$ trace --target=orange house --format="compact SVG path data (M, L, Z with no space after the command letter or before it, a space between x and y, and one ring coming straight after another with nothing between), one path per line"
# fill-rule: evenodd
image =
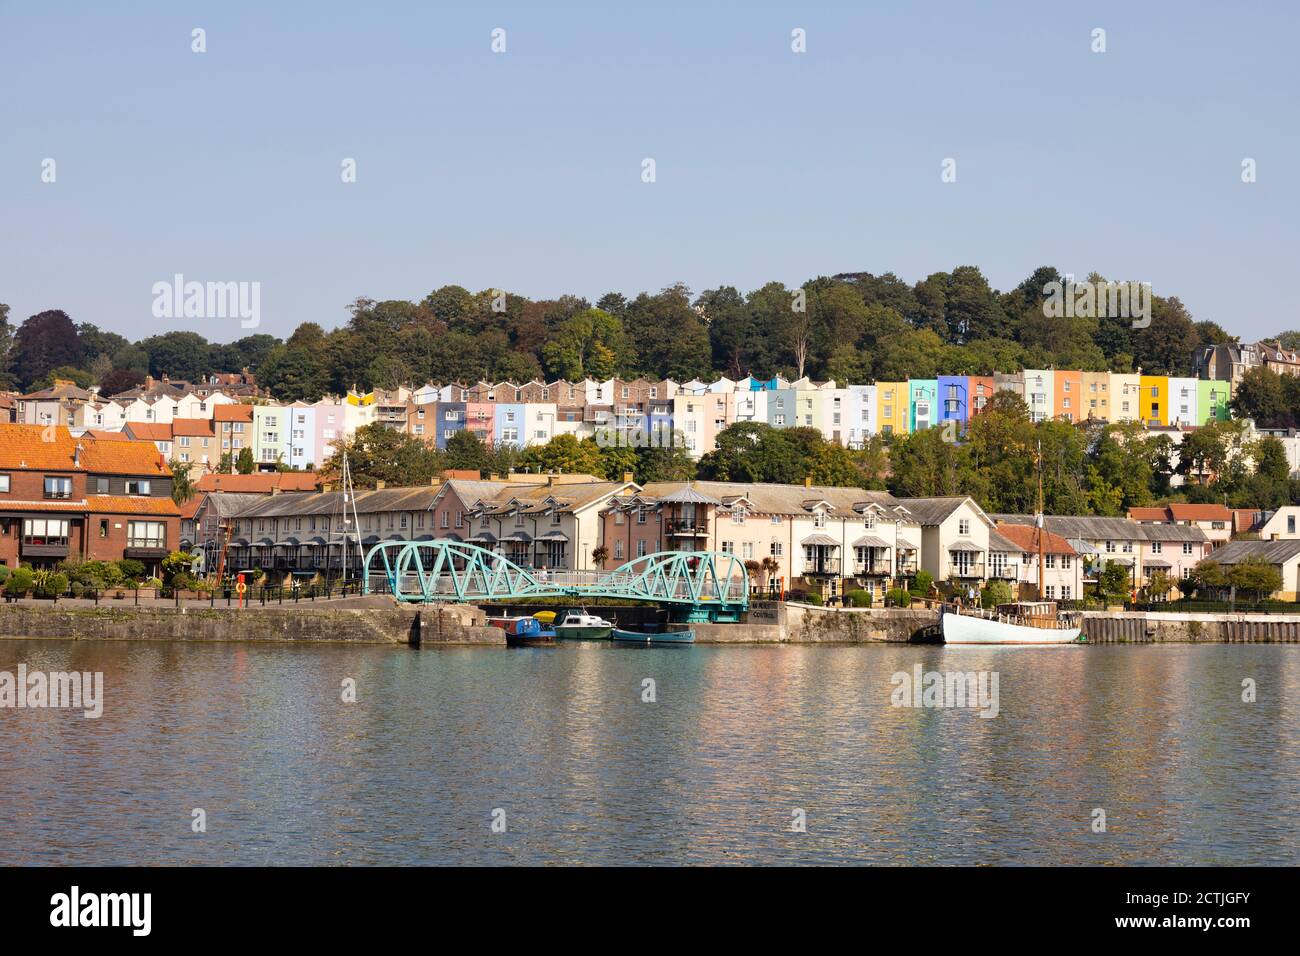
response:
M995 389L994 378L990 376L968 376L968 388L969 414L973 416L984 410L994 393Z
M1075 423L1086 417L1086 403L1084 397L1082 375L1080 371L1056 370L1054 376L1054 416L1060 419Z

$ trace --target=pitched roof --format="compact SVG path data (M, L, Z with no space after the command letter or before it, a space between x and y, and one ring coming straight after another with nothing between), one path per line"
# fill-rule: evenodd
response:
M253 418L253 406L248 404L218 404L213 406L213 420L217 422L251 422Z
M128 422L123 429L137 440L147 440L152 442L161 441L170 441L172 437L171 424Z
M1036 528L1028 525L999 523L997 530L998 535L1012 542L1017 550L1023 552L1036 553L1038 549L1038 532ZM1066 539L1050 531L1044 531L1042 537L1043 551L1052 553L1073 555L1077 553ZM990 541L990 548L994 547Z
M284 492L314 491L320 487L320 476L315 472L266 472L268 473L235 474L209 473L199 478L195 485L197 492L210 492L217 491L268 495L277 490Z
M1231 521L1232 513L1227 507L1221 504L1206 504L1172 503L1168 507L1168 511L1175 520L1212 521Z
M147 476L171 476L166 461L151 442L110 440L102 441L85 435L75 439L66 427L2 423L0 427L0 468L120 474Z
M20 396L20 400L29 401L72 400L88 401L94 397L91 392L81 388L70 382L63 381L51 387Z
M1119 540L1205 543L1209 540L1204 531L1195 525L1153 524L1142 524L1125 518L1097 516L1068 516L1046 515L1045 522L1047 529L1068 539L1099 540ZM991 516L1000 524L1019 525L1035 525L1034 515L1014 514L996 514Z
M1129 519L1136 521L1149 521L1162 522L1169 519L1169 514L1165 507L1133 507L1129 509L1128 515Z
M1235 564L1250 558L1260 558L1272 564L1281 564L1290 560L1300 554L1300 539L1285 539L1274 541L1244 540L1228 542L1213 552L1210 559L1221 564Z
M206 419L175 418L171 424L172 436L210 437L214 435L213 421Z

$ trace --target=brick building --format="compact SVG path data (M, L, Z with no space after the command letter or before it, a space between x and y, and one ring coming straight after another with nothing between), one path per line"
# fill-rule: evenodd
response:
M75 439L66 427L0 423L0 565L51 567L66 559L97 560L139 559L150 573L156 575L160 562L180 541L180 512L171 497L172 477L167 462L151 442L97 440L86 436Z

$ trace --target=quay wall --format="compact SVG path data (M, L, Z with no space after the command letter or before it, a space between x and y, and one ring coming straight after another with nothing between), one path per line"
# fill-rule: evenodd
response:
M0 638L43 638L77 640L160 640L164 641L392 644L410 644L417 616L419 641L424 644L505 644L503 631L486 626L485 616L476 608L454 605L416 608L398 607L343 607L295 606L237 609L198 607L154 607L72 606L72 602L0 603Z
M1084 612L1081 630L1089 643L1300 643L1300 615L1280 614L1175 613L1170 612Z

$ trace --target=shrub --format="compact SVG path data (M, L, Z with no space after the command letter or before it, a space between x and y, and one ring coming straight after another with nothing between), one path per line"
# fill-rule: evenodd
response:
M873 598L871 593L864 590L856 589L845 592L845 597L848 603L854 607L871 607L873 602Z
M86 586L80 581L73 580L69 586L69 592L73 598L80 598L86 593Z
M6 565L0 565L0 585L3 585L13 571Z
M1001 580L989 582L983 589L980 596L980 603L983 608L990 609L1003 604L1009 604L1012 600L1012 593L1009 584Z
M903 588L895 588L888 591L886 595L886 605L893 607L909 607L911 603L912 595L909 591Z
M34 584L34 574L30 568L19 567L9 575L5 583L5 589L7 593L17 596L23 596L32 591Z
M141 561L134 559L122 559L116 562L118 568L121 573L123 583L134 582L138 581L145 575L145 566Z
M816 592L808 592L804 598L804 602L812 605L819 606L823 605L823 599L820 593Z
M910 590L912 594L922 597L928 596L933 585L933 575L929 572L922 569L917 572Z
M53 598L61 596L67 592L69 585L68 575L59 572L49 574L43 577L35 591L36 597Z

